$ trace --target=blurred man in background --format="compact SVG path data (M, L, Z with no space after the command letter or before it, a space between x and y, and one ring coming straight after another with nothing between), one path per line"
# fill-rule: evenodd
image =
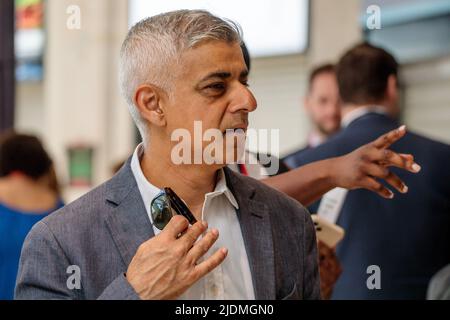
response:
M369 163L361 165L374 175L383 176L387 182L400 179L407 183L398 189L408 194L394 197L394 192L386 190L386 185L374 178L368 178L372 190L384 190L393 201L384 201L372 193L362 189L349 192L336 222L346 230L346 236L337 249L338 257L342 265L343 272L336 284L333 295L334 299L425 299L428 283L433 274L450 262L450 168L446 165L450 157L450 146L434 141L413 133L408 133L393 146L393 150L402 154L407 150L412 153L423 168L419 174L413 175L395 169L391 172L379 167L375 168ZM398 114L398 65L394 57L384 50L367 44L362 44L354 47L341 58L337 67L337 78L343 105L342 131L320 146L302 153L297 159L297 165L303 165L319 160L342 155L372 140L380 134L398 126L398 120L392 117ZM385 151L385 156L390 157L390 151ZM369 162L370 156L362 159Z
M0 300L13 298L16 277L22 245L27 234L34 224L63 205L58 193L58 185L52 161L39 140L34 136L12 133L5 133L0 138Z
M312 70L310 74L307 94L304 100L304 108L311 121L312 129L308 136L307 145L303 148L285 157L283 160L285 164L292 168L298 167L296 160L299 155L304 151L319 145L340 130L340 115L341 111L340 106L340 100L335 71L335 66L332 64L325 64L319 66Z

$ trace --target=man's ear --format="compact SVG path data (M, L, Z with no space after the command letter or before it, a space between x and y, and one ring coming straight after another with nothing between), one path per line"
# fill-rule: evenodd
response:
M387 99L390 101L396 101L398 97L398 81L396 76L392 74L388 77L386 91Z
M134 101L135 105L140 113L142 118L149 122L151 124L158 126L165 126L166 124L165 114L161 108L160 100L161 96L161 93L159 89L151 85L144 84L139 86L135 92Z

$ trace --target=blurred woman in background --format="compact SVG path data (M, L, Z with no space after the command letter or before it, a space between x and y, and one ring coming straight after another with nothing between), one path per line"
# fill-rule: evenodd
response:
M0 300L13 299L15 283L20 255L24 239L34 224L55 210L63 206L59 193L59 189L52 161L39 140L35 136L13 133L6 133L0 137Z

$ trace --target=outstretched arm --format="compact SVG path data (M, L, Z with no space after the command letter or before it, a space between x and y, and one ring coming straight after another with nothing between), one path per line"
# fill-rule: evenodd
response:
M365 188L374 192L385 198L391 199L394 194L376 179L382 179L402 193L406 193L408 189L401 179L387 168L393 166L415 173L420 172L420 166L414 162L414 157L409 154L400 154L388 149L392 144L402 138L406 132L405 126L400 127L381 136L377 139L343 156L323 160L311 163L282 174L261 180L266 184L287 194L307 207L333 188L338 187L349 189Z

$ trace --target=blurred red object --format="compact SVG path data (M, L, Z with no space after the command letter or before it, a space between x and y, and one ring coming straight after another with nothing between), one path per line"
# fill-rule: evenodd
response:
M22 6L16 6L16 29L26 29L41 28L43 24L43 3L39 1L33 4L26 5Z

